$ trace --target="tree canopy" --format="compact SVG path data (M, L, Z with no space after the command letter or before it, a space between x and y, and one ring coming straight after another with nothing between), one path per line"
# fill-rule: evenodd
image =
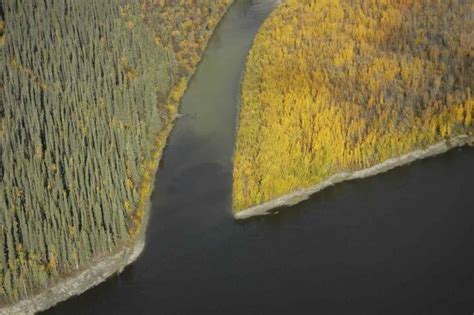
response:
M150 189L154 169L176 111L177 103L213 29L231 1L227 0L93 1L57 0L19 1L7 0L3 2L4 21L1 25L1 127L0 236L0 304L15 301L33 294L76 270L86 268L94 259L117 250L133 241L139 228Z
M233 207L238 211L299 189L315 185L333 174L361 169L457 135L473 133L474 88L473 5L467 0L287 0L267 20L257 36L248 58L242 90L242 98L233 173Z

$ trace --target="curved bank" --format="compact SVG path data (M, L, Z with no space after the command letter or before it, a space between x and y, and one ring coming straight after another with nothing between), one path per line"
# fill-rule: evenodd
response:
M143 197L141 223L138 230L129 244L124 245L110 254L95 258L89 265L77 270L71 274L65 276L53 285L29 298L23 299L10 305L0 306L0 314L10 315L25 314L32 314L46 310L65 300L81 294L105 281L115 274L121 273L127 266L135 262L144 250L146 239L146 231L148 224L150 214L149 212L151 207L150 198L154 188L154 181L163 151L166 145L166 140L170 133L174 122L178 115L169 117L169 122L164 128L156 137L156 147L153 155L154 160L148 162L149 170L145 171L144 182L142 185L146 189L140 193ZM207 36L204 46L206 49L211 36ZM222 13L221 19L225 15L232 4ZM187 85L193 74L185 80ZM179 104L170 104L178 107Z

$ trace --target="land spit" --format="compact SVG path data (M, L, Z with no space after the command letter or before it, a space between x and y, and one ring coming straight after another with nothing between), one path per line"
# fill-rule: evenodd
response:
M136 237L131 243L123 246L113 253L104 255L96 258L86 267L71 274L66 276L50 287L31 297L4 306L0 306L0 315L34 314L49 309L57 304L70 298L81 294L105 281L110 277L114 275L122 272L124 268L136 261L145 248L146 232L150 214L151 203L150 198L153 188L154 181L162 155L163 150L167 144L167 139L171 131L175 119L180 118L180 114L176 113L171 119L171 125L163 131L165 138L164 143L159 145L157 149L157 158L153 161L149 161L154 164L154 170L149 184L151 188L149 190L147 202L141 225ZM231 1L220 17L218 22L214 27L213 32L221 22L224 16L235 1ZM200 61L199 61L191 75L187 78L186 85L186 89L198 66ZM206 39L204 46L206 49L212 35ZM158 139L163 134L159 133Z

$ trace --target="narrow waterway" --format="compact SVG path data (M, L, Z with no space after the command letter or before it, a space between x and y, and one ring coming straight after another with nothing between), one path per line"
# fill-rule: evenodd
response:
M340 184L324 191L307 201L277 215L236 223L231 214L231 162L239 97L239 84L247 54L255 34L272 7L260 1L236 0L211 39L209 46L182 102L181 111L185 116L179 119L171 135L158 174L152 199L152 212L147 234L147 246L141 258L121 274L78 297L68 300L45 313L50 314L318 314L472 314L474 310L474 149L457 150L439 157L427 159L376 177Z

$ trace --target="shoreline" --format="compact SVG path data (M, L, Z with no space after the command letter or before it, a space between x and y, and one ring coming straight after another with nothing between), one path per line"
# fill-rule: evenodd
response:
M102 283L110 277L123 271L125 267L136 261L142 252L145 246L145 233L149 215L147 210L147 214L144 218L143 226L139 235L132 245L126 246L119 251L111 255L107 255L92 262L90 266L81 271L76 275L69 276L64 278L57 283L30 298L22 300L13 304L0 309L0 314L32 314L49 309L57 304L75 296L79 295L92 288Z
M424 149L417 149L401 156L388 159L371 167L351 172L341 172L334 175L316 185L303 189L299 189L271 200L248 208L238 212L234 212L234 218L237 220L247 219L256 216L263 216L278 213L278 211L271 211L276 208L292 206L310 198L314 194L338 183L355 179L365 178L386 172L395 168L408 164L412 162L444 153L452 149L468 145L474 145L474 136L470 135L461 135L439 142Z
M146 241L146 231L150 215L151 203L151 195L154 189L154 185L163 152L167 144L168 138L174 126L175 120L179 118L178 113L181 100L202 59L210 40L216 29L220 24L223 18L235 1L230 1L227 7L222 13L205 42L202 53L192 72L185 78L185 89L180 94L176 106L176 112L172 113L167 124L163 129L156 137L158 143L154 150L154 160L147 162L153 164L152 176L143 175L150 181L145 180L142 186L148 186L145 192L147 196L146 203L141 216L141 223L138 232L129 244L125 245L117 251L95 258L90 264L83 269L65 276L54 284L31 297L17 301L12 304L0 306L0 315L34 314L48 309L53 307L59 303L67 300L72 297L80 295L90 289L102 283L115 274L119 274L128 266L136 261L142 253L145 247ZM171 90L170 95L179 87L179 83ZM164 135L164 142L159 141Z

